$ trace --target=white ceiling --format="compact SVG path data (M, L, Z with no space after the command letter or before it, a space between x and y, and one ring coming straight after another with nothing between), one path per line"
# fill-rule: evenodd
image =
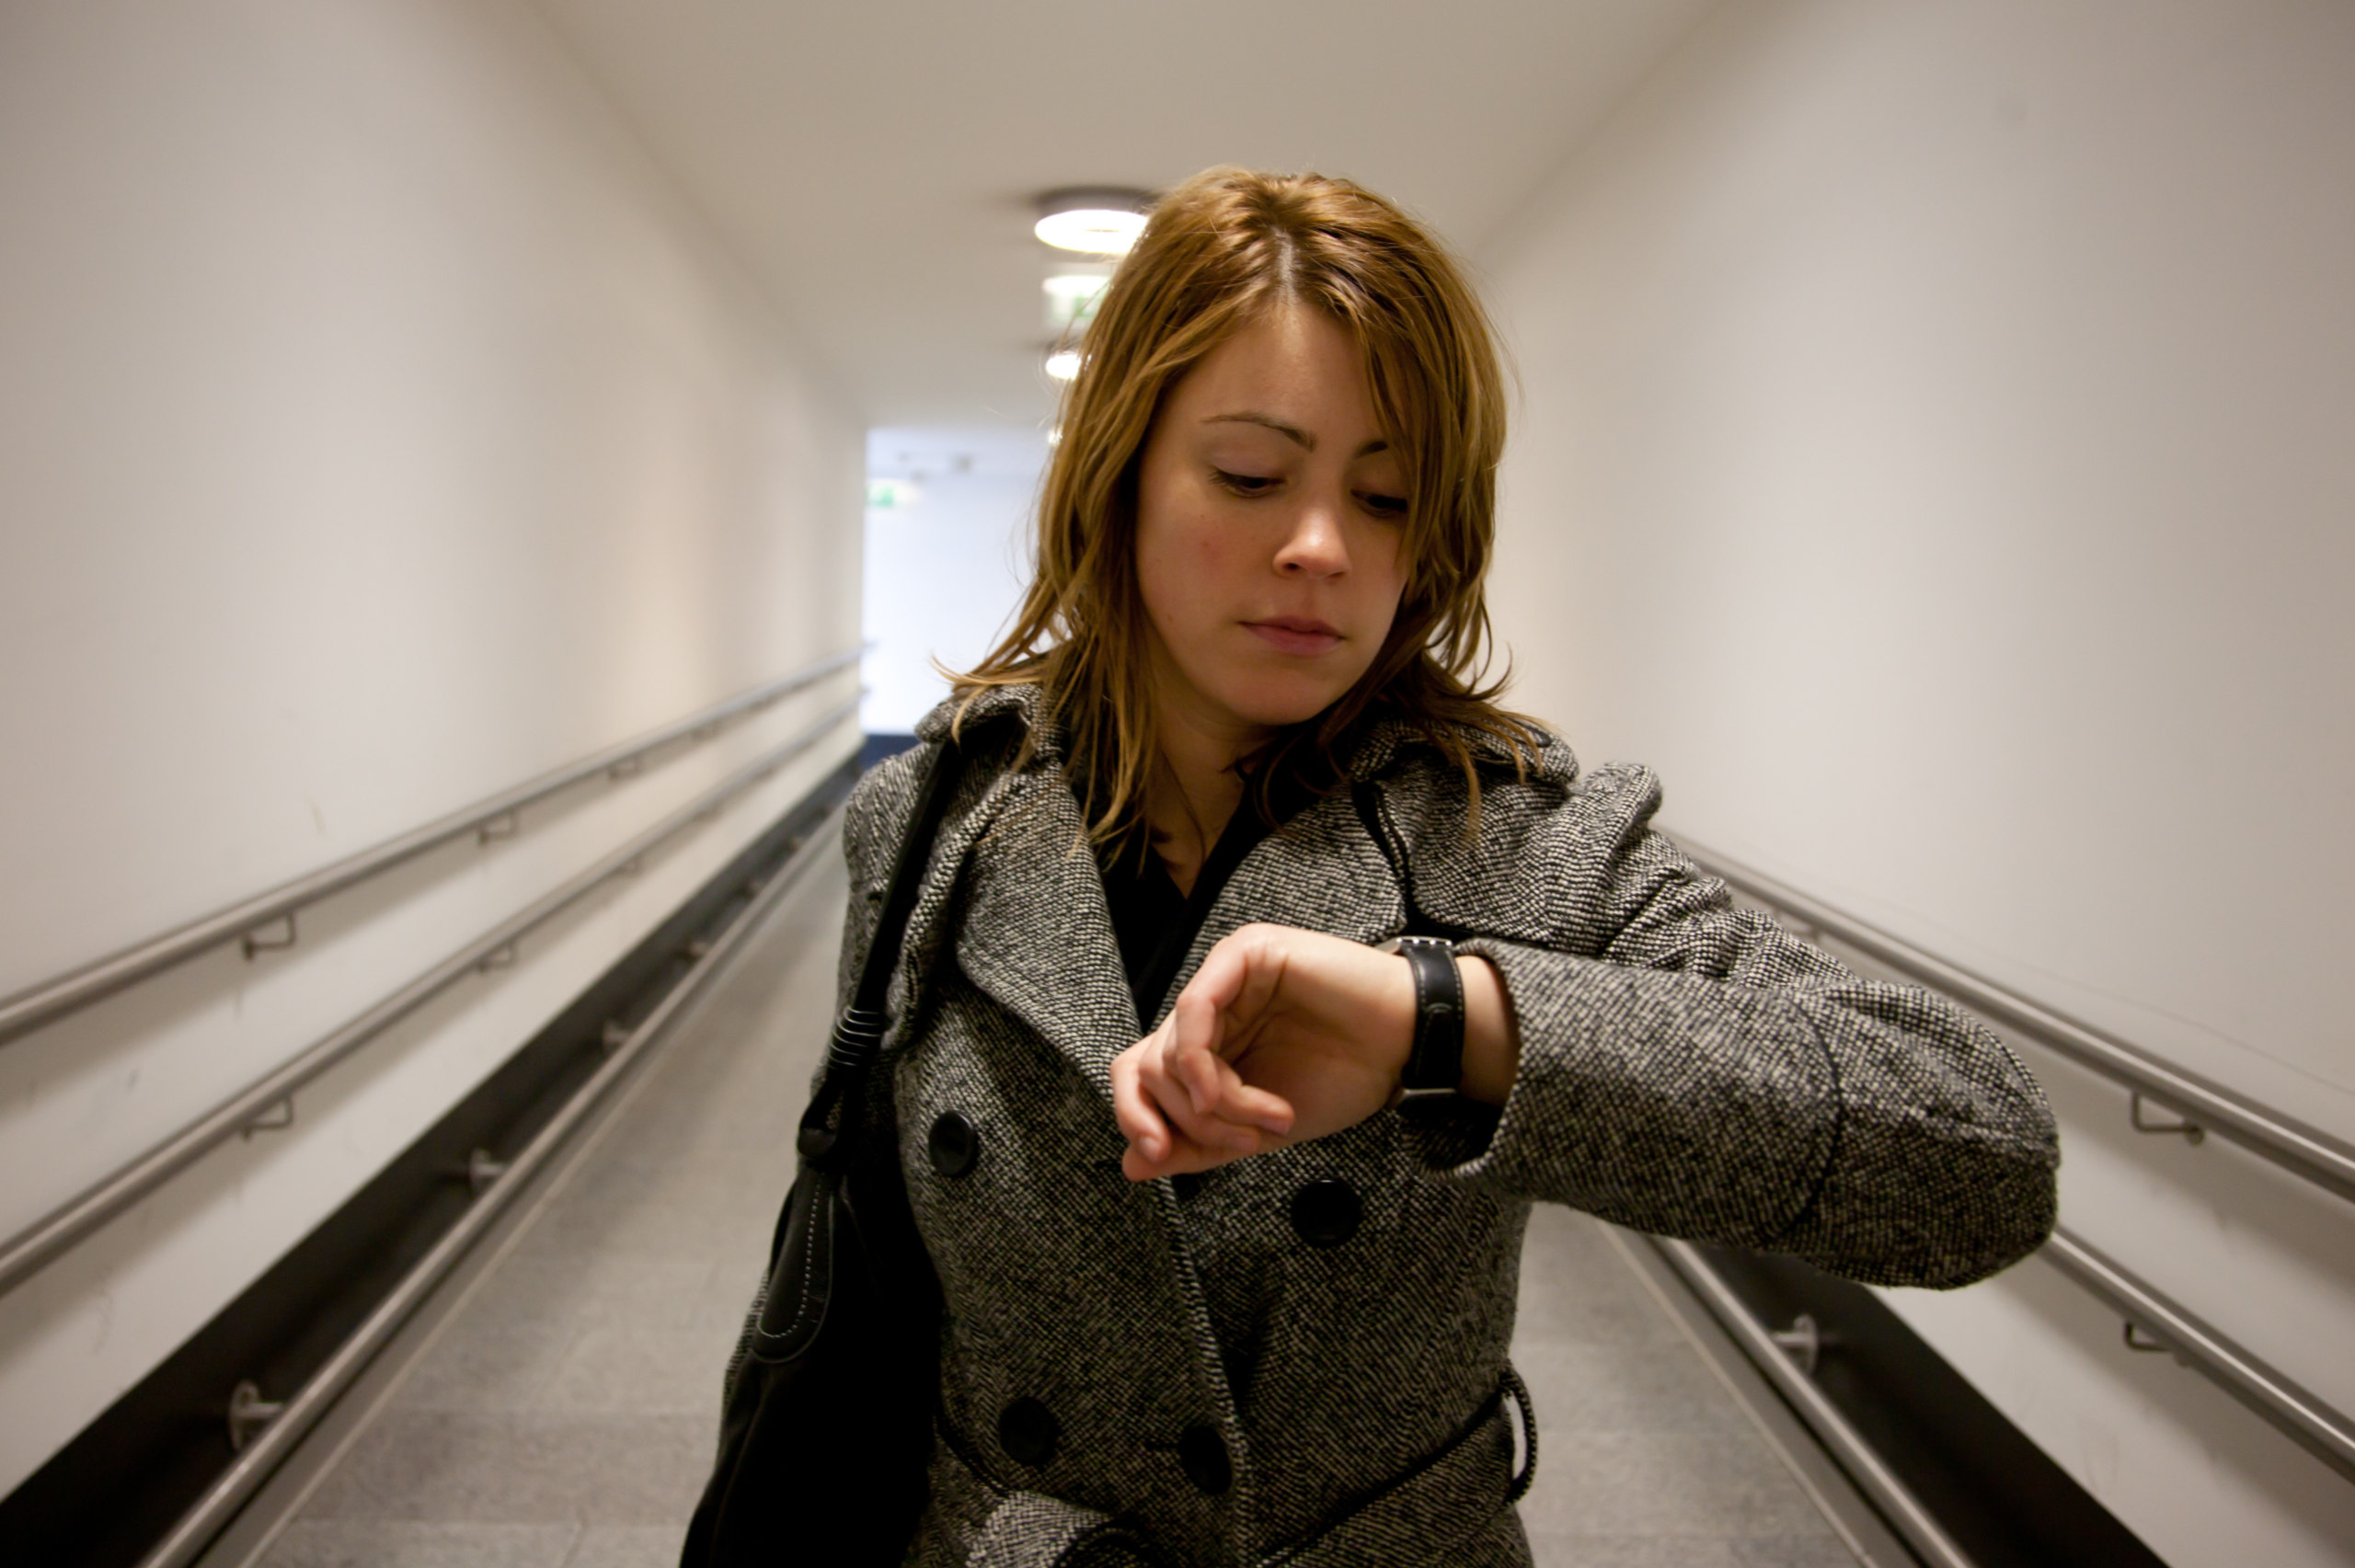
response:
M925 0L540 0L630 120L877 424L1037 423L1051 412L1053 390L1040 370L1044 249L1028 234L1037 193L1073 185L1164 186L1213 162L1351 176L1417 212L1474 258L1512 211L1717 0L1198 0L1184 6L1117 0L1026 0L1016 6Z

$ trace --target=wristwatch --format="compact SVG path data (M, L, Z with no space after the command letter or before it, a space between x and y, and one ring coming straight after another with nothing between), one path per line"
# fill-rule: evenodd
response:
M1465 1044L1465 996L1453 944L1443 938L1403 935L1381 945L1380 950L1407 957L1415 987L1416 1013L1411 1051L1400 1080L1400 1090L1455 1092L1461 1083Z

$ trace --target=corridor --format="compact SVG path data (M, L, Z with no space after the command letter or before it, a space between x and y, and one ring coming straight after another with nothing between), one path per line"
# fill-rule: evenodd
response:
M1246 1518L1268 1568L1369 1552L1417 1567L1502 1520L1504 1424L1439 1427L1496 1385L1512 1262L1491 1185L1423 1181L1428 1136L1534 1197L1511 1356L1535 1396L1538 1471L1519 1515L1545 1568L2355 1568L2355 1070L2340 976L2355 940L2355 6L2349 0L0 0L0 1568L668 1566L713 1459L722 1370L764 1257L835 996L848 795L959 684L985 683L1069 764L1046 813L1102 811L1096 873L1020 813L988 818L931 906L994 918L924 1107L929 1230L997 1338L943 1376L1029 1486L975 1485L954 1505L976 1568L1085 1561L1109 1506L1178 1556ZM1251 1070L1303 1088L1321 1137L1172 1190L1212 1263L1177 1270L1125 1217L1162 1191L1048 1174L991 1204L960 1070L1044 1150L1106 1130L1082 1084L1195 959L1244 922L1276 930L1223 950L1301 1008ZM1142 1436L1124 1477L1051 1468L1061 1433ZM1164 1310L1085 1323L1117 1256ZM1362 1259L1391 1314L1351 1322L1333 1284ZM1254 1510L1220 1514L1249 1417ZM1019 1316L1040 1280L1069 1288L1046 1336ZM1098 1221L991 1230L1016 1202Z

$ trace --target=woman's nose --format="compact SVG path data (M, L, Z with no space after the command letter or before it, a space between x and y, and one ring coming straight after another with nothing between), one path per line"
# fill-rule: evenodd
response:
M1279 571L1286 576L1331 577L1347 572L1350 563L1338 505L1324 498L1312 498L1292 516L1290 528L1278 551L1274 561Z

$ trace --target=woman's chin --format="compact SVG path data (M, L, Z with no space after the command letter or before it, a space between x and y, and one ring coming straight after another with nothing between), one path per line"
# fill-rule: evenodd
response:
M1281 729L1311 720L1333 704L1348 689L1347 683L1317 682L1261 682L1247 694L1240 694L1228 704L1237 716L1252 725L1270 729Z
M1249 658L1206 659L1189 670L1182 666L1170 670L1169 694L1214 724L1230 723L1265 731L1280 730L1314 719L1344 695L1364 670L1359 660Z

